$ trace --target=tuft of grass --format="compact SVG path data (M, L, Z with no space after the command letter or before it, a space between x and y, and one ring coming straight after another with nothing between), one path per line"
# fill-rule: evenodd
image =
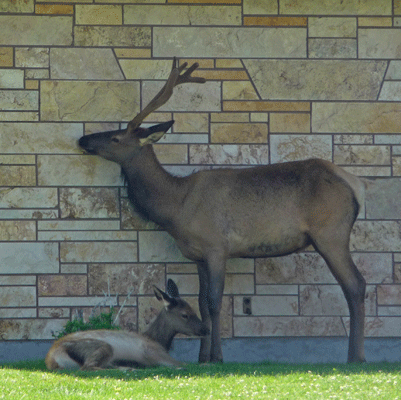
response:
M85 322L82 318L75 319L66 323L62 331L58 332L57 334L53 334L54 339L58 339L68 334L73 333L79 331L93 330L100 329L119 329L121 328L114 324L113 317L114 311L112 308L110 312L101 312L98 316L94 316L89 318L88 322Z
M350 399L354 400L365 399L401 399L399 388L401 381L401 363L362 364L352 365L335 364L301 365L271 363L253 364L242 364L232 363L212 365L191 364L182 369L155 368L125 371L115 370L93 371L75 371L53 372L47 371L43 361L31 361L8 364L0 366L0 399L13 398L33 399L40 395L41 400L76 399L97 399L174 400L245 399L306 399L310 400L321 399Z

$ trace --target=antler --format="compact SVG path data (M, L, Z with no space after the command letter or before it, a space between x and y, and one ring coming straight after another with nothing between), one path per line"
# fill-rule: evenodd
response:
M127 134L132 133L150 113L159 108L169 100L173 93L173 88L180 84L189 82L198 83L205 83L205 78L199 77L192 77L191 75L193 71L199 67L199 63L195 63L182 74L181 73L187 66L186 62L181 65L182 66L177 67L177 60L174 56L173 61L172 69L168 79L163 87L159 92L140 113L139 113L128 123Z

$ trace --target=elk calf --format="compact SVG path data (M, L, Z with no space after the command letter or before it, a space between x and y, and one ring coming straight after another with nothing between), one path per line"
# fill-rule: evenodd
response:
M239 169L229 168L198 172L186 177L175 177L165 171L157 160L152 145L163 137L174 121L167 122L148 128L141 128L140 124L146 116L164 104L171 96L176 85L187 82L203 83L202 78L194 78L189 75L199 65L195 64L182 74L187 64L178 67L174 58L172 71L164 87L144 109L129 122L127 129L93 134L82 137L78 145L88 153L97 155L120 164L127 181L129 199L141 215L157 223L175 239L183 255L197 263L200 283L199 303L202 319L211 329L211 335L202 338L199 362L222 361L220 330L220 314L224 287L226 259L238 257L273 257L286 255L304 249L311 244L322 256L345 294L350 313L350 327L348 361L359 362L364 361L364 307L365 281L353 262L349 250L350 233L359 211L364 202L364 183L357 177L326 161L317 159Z
M174 337L178 333L197 336L206 336L209 332L208 328L202 323L188 303L179 297L178 289L173 281L169 280L167 286L167 294L154 286L155 294L158 300L163 302L165 307L159 314L153 323L144 334L117 330L99 330L81 331L66 335L55 342L50 349L45 360L46 365L50 370L59 369L76 369L89 370L111 368L122 366L137 367L148 367L160 365L174 367L183 365L182 363L172 358L168 353Z

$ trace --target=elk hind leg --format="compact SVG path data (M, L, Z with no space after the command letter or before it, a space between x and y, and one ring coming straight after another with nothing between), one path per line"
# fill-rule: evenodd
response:
M315 247L325 260L334 276L340 285L344 293L349 308L350 316L350 330L348 356L348 362L365 362L364 349L364 331L365 309L364 304L366 284L365 280L353 262L349 249L349 234L342 235L337 232L314 241Z
M92 370L110 368L111 366L109 362L113 354L112 346L100 340L92 339L88 339L80 341L65 343L66 351L71 358L80 364L82 370Z

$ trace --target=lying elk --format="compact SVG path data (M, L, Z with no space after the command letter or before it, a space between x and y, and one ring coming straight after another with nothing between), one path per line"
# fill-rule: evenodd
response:
M165 171L156 158L152 145L163 137L174 121L167 122L148 128L139 127L145 117L165 103L171 96L176 85L188 82L204 83L204 79L190 76L199 65L195 63L183 74L186 63L177 68L175 58L171 73L164 87L142 111L129 122L127 129L92 134L79 139L79 146L90 154L95 154L120 164L127 181L129 198L139 213L158 224L172 235L184 256L196 262L198 266L200 286L199 304L202 319L211 329L211 336L202 339L199 362L222 362L222 355L219 320L225 279L225 266L227 258L246 257L273 257L287 255L312 245L323 257L342 288L348 303L351 318L348 357L348 362L360 362L364 360L364 305L365 281L351 259L349 248L350 232L363 202L364 184L359 178L324 160L315 159L242 169L221 169L198 172L186 177L175 177Z
M167 294L154 286L155 294L158 300L163 302L165 307L144 334L118 330L97 330L81 331L69 334L56 341L49 350L45 360L46 365L50 370L59 369L73 369L80 368L84 370L111 368L122 366L141 366L148 367L160 365L175 367L182 366L182 363L172 358L168 353L174 337L178 333L189 335L202 336L209 334L208 328L197 316L188 303L180 298L178 289L175 283L169 278L167 286Z

